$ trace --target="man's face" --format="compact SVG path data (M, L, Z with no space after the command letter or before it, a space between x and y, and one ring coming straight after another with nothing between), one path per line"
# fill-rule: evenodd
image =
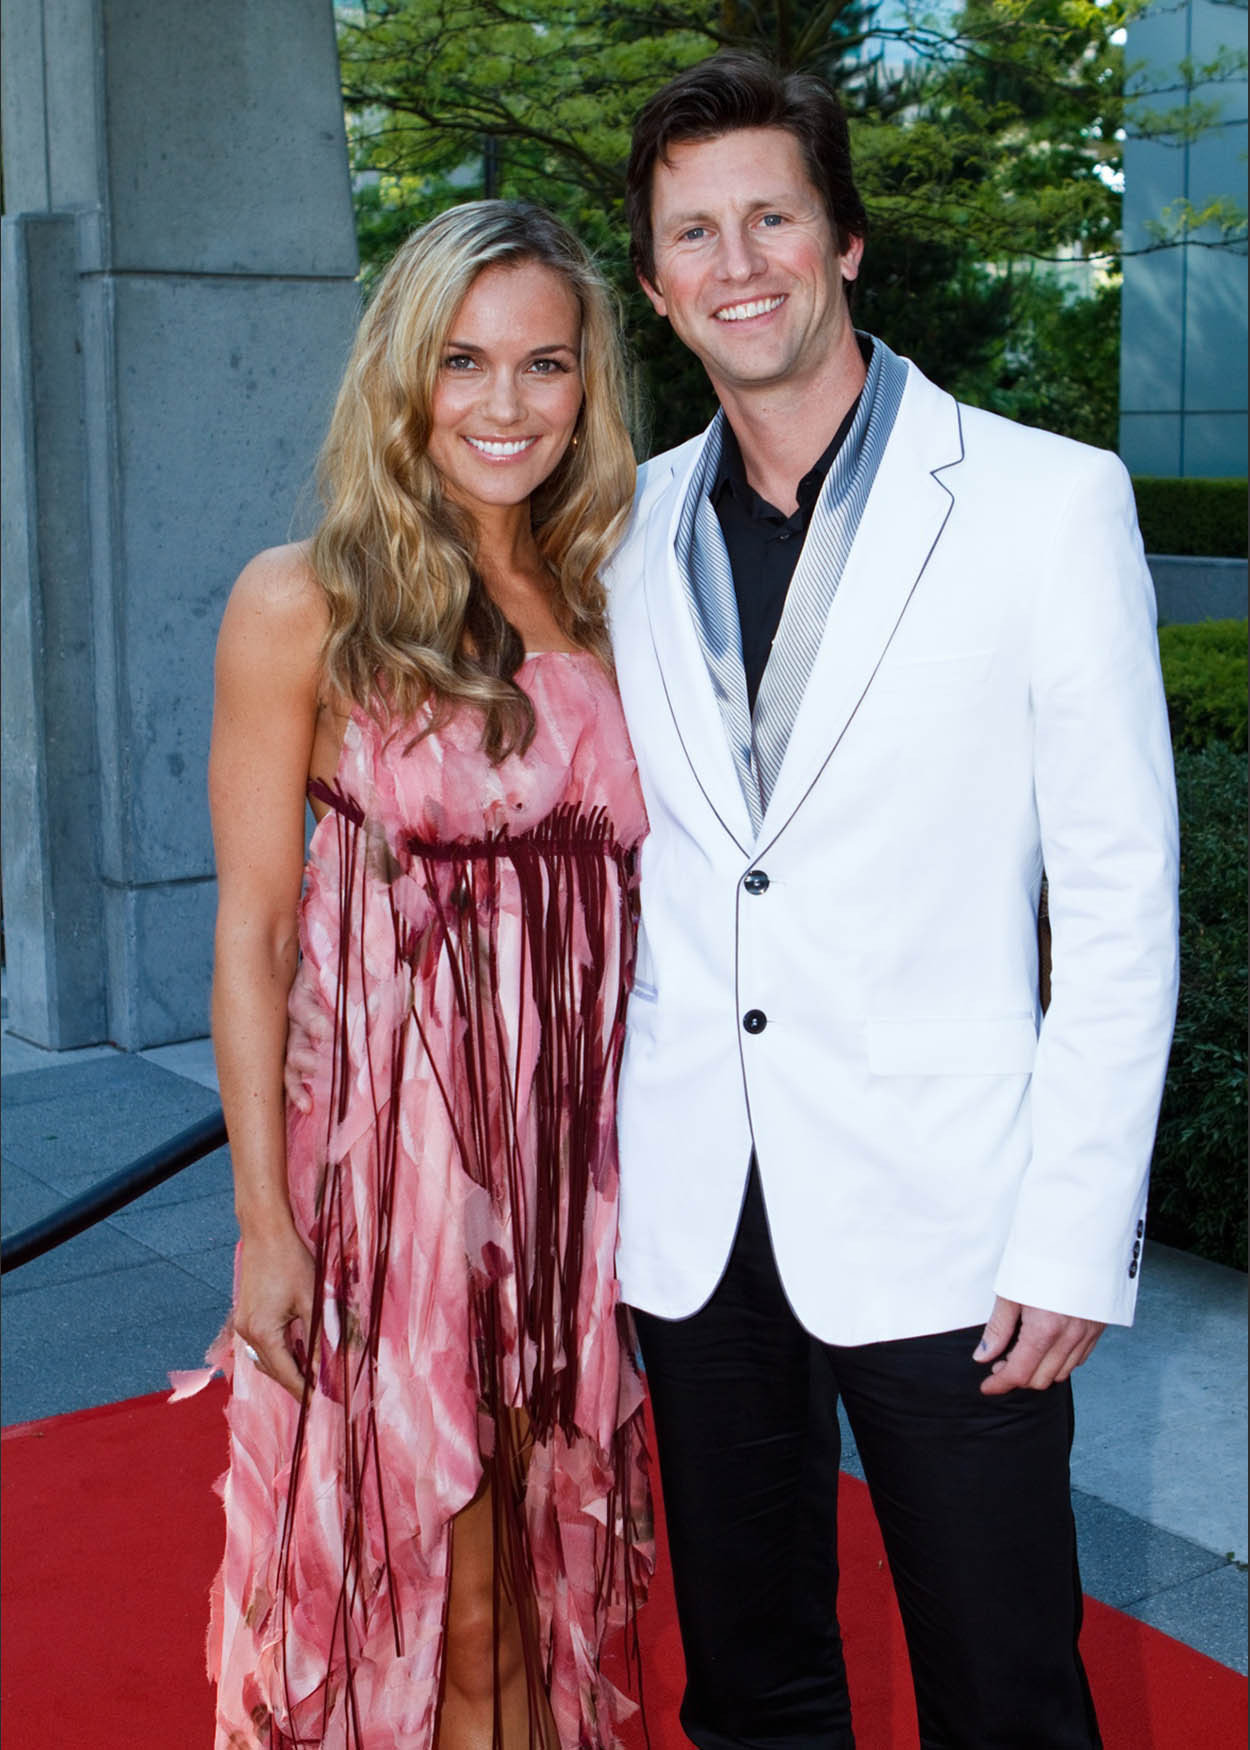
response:
M842 282L857 277L863 242L854 238L841 256L822 196L809 180L797 140L788 130L770 127L735 131L711 140L679 143L654 170L651 202L655 266L654 282L641 282L652 303L704 365L717 391L749 391L787 383L799 388L822 368L851 329Z

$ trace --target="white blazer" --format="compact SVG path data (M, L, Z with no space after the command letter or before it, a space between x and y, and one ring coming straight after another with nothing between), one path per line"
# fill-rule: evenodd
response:
M713 1291L729 1254L754 1146L781 1280L802 1324L825 1341L852 1345L980 1324L995 1296L1095 1320L1132 1322L1151 1146L1171 1035L1177 979L1176 803L1149 579L1124 466L1113 456L959 405L912 367L756 841L675 559L674 534L704 435L645 466L630 528L609 572L613 649L651 826L643 852L641 929L620 1088L621 1228L618 1263L625 1300L670 1319L693 1313ZM1036 909L1043 865L1049 877L1054 963L1052 1006L1042 1021L1037 998Z

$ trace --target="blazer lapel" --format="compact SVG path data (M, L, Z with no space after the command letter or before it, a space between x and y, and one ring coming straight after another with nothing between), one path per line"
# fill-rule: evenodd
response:
M678 565L686 585L687 598L717 702L727 742L750 818L753 837L757 834L763 815L762 795L754 759L752 729L742 654L739 612L731 564L717 514L706 492L706 475L693 477L679 524L676 547Z
M823 636L832 604L853 546L854 538L897 416L908 376L907 365L877 339L854 423L830 468L812 518L759 689L753 721L753 749L760 790L765 799L771 796Z
M725 721L699 631L683 565L679 556L681 515L693 480L701 473L710 431L688 465L677 472L649 518L644 555L645 588L649 625L664 694L687 760L700 789L728 834L748 858L755 836Z
M813 785L850 724L937 545L955 502L954 490L940 476L963 460L963 448L957 403L909 365L907 385L835 595L827 611L817 650L764 817L758 855L774 842ZM820 565L822 544L818 505L801 564Z

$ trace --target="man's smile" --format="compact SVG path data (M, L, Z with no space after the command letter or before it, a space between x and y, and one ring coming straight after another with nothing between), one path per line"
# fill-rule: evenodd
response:
M780 294L772 296L724 306L713 313L716 320L723 322L739 322L763 315L769 314L785 302L785 294Z

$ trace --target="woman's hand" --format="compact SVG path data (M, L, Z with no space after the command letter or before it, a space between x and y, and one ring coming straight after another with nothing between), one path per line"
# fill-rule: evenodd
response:
M298 1399L303 1396L304 1374L295 1357L295 1342L302 1343L304 1369L311 1365L309 1337L312 1328L314 1265L312 1256L293 1226L270 1233L250 1233L243 1236L233 1325L236 1333L255 1354L247 1359Z

